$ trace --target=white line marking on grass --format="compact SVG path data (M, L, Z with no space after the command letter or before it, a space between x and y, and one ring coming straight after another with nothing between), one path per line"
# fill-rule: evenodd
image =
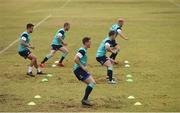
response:
M1 54L6 51L16 43L18 42L18 39L15 40L7 46L7 47L0 51L0 55ZM51 17L53 15L49 15L35 25L34 28L36 28L41 24Z
M14 41L5 48L4 49L0 51L0 55L1 54L7 50L17 42L18 42L18 39L17 39Z
M16 43L18 42L18 39L16 39L16 40L9 44L7 47L0 51L0 55L1 54L6 51ZM46 21L46 20L52 16L51 14L49 15L35 25L34 28L36 28L41 24ZM72 0L68 0L59 8L65 8L63 7L67 6L67 4Z
M15 40L7 46L7 47L0 51L0 55L1 54L6 51L11 47L17 42L18 42L18 39ZM43 19L34 26L34 28L36 28L44 22L52 16L50 15L49 15Z
M65 3L59 8L63 8L72 0L67 0L66 3Z
M41 24L51 17L52 15L51 14L49 15L39 22L33 27L36 28Z
M169 2L180 8L180 4L177 3L173 0L168 0Z

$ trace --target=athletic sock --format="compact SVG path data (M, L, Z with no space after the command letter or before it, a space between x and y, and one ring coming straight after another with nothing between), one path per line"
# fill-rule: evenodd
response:
M62 63L65 58L67 55L67 53L63 53L59 61L59 63Z
M112 67L108 67L107 74L109 78L109 81L112 81L113 72Z
M41 70L38 66L37 71L37 72L41 72Z
M86 88L85 93L83 99L83 100L87 100L95 84L93 83L89 83Z
M48 58L46 56L43 61L40 63L42 64L46 62L47 60L48 62Z
M110 57L110 59L111 57L114 61L118 53L112 53Z
M28 73L32 72L32 68L34 67L29 66L28 69Z
M60 63L62 63L65 57L63 56L62 56L59 62Z
M41 63L41 64L46 62L53 56L50 54L48 55L47 55Z

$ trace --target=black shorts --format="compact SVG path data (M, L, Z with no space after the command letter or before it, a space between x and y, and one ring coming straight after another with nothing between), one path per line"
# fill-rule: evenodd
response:
M108 57L104 56L100 57L96 57L96 59L102 66L107 60L108 62Z
M75 71L74 69L74 74L76 75L77 79L83 81L87 79L90 75L89 73L83 70L83 69L79 67L79 69L78 67Z
M21 51L20 50L19 55L25 58L26 59L31 53L31 52L28 48L27 50Z
M118 45L116 41L117 40L112 40L112 42L110 43L112 43L111 47L116 47L114 46Z
M60 49L60 48L64 46L61 45L51 45L51 49L53 50L57 50L56 51Z

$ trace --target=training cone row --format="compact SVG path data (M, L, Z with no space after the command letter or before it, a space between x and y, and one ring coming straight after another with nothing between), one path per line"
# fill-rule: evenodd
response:
M59 62L60 61L55 61L53 65L52 63L52 67L57 67L57 65Z
M124 63L126 68L129 68L130 66L129 61L125 60Z
M133 81L133 76L131 74L127 74L126 77L126 81L132 83ZM129 68L130 66L129 61L125 60L124 63L126 68ZM131 95L126 98L130 100L136 99L135 98L135 97ZM137 106L141 106L143 104L140 102L135 102L134 105Z
M31 106L35 106L37 104L33 101L32 101L27 104L27 105ZM36 99L38 99L43 98L39 95L35 95L34 98Z
M52 74L48 74L40 81L43 82L48 82L49 80L47 79L54 76ZM33 101L30 102L26 104L30 106L35 106L37 104ZM43 98L39 95L35 95L34 98L34 99L38 99Z
M133 76L130 74L128 74L127 76L126 74L127 80L125 81L129 82L133 82L133 78L132 80Z
M48 79L49 77L53 77L53 75L52 74L48 74L40 81L43 82L48 82L49 80Z

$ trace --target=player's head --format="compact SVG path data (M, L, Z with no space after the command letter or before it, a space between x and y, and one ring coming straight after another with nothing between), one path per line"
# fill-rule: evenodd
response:
M108 35L109 35L109 36L113 41L116 37L116 32L114 31L110 31Z
M123 18L119 18L117 23L118 23L119 26L123 26L124 24L124 19Z
M29 22L26 26L27 31L28 33L32 33L33 31L34 25L30 23Z
M91 38L89 37L84 37L82 40L83 45L88 48L90 48L91 44Z
M70 23L66 22L65 24L64 22L64 29L65 31L69 31L70 27Z

